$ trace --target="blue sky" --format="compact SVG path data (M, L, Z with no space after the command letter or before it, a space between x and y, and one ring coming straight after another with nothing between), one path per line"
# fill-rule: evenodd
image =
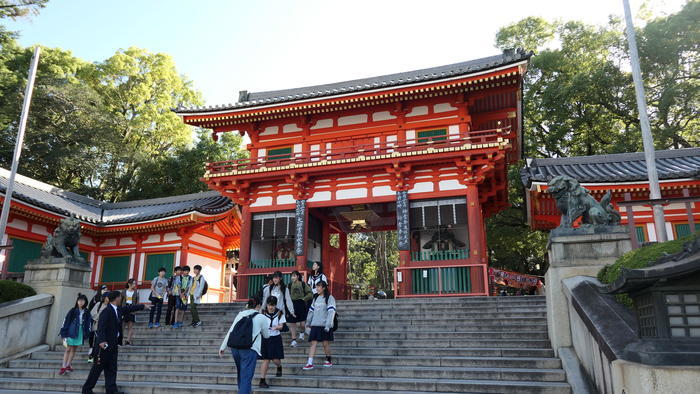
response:
M77 56L90 61L100 61L112 55L117 49L135 46L172 55L179 71L193 81L196 88L202 92L207 104L221 104L236 101L239 90L261 91L317 84L391 73L451 63L497 54L493 45L496 30L531 14L547 18L578 19L593 23L606 23L609 14L622 15L622 0L520 0L402 1L384 0L322 1L281 0L275 1L195 0L52 0L40 14L30 19L7 23L7 28L21 32L20 42L26 46L36 43L70 50ZM685 0L654 0L652 8L655 12L676 12ZM631 0L633 10L637 10L642 1Z

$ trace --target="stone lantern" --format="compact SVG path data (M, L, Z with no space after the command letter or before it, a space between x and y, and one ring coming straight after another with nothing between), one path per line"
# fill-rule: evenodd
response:
M608 292L613 294L628 293L634 302L634 309L637 319L639 341L631 343L625 347L625 359L655 365L700 365L700 236L686 244L682 252L662 258L650 267L639 269L623 269L622 274L618 280L609 286Z

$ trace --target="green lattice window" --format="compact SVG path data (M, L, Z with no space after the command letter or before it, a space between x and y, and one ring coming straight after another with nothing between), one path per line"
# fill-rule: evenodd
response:
M130 258L129 254L124 256L110 256L104 257L103 261L101 277L101 282L124 282L128 279L129 273Z
M418 131L417 136L417 143L425 143L431 141L439 141L447 139L447 129L436 129L430 130Z
M639 243L642 243L647 242L646 235L646 233L644 229L644 226L635 226L636 236Z
M286 147L282 148L278 148L270 149L267 154L268 154L268 160L272 160L289 159L292 157L292 147Z
M175 260L175 253L160 253L156 254L148 254L146 257L146 264L144 276L142 280L146 281L150 281L158 276L158 271L160 267L164 267L166 269L166 273L171 272L174 266Z
M442 293L453 294L467 293L471 292L470 272L468 267L443 267L445 268L412 269L412 290L413 294L439 294L439 286L438 269L442 270Z
M681 223L677 224L674 224L675 231L676 235L676 239L682 238L691 234L690 229L690 225L687 223Z
M9 272L19 273L24 272L24 268L28 261L39 258L41 253L42 243L34 241L30 241L16 238L11 238L12 242L12 248L9 252L8 271Z

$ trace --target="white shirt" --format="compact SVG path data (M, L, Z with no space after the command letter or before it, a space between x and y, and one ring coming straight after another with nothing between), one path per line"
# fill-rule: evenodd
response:
M272 327L278 326L278 325L286 323L286 319L284 314L275 313L274 317L271 319L266 310L264 315L268 321L268 329L270 337L275 336L280 336L280 330L273 329Z
M269 319L259 313L253 319L253 333L252 333L254 340L251 349L255 351L258 355L261 355L260 349L261 343L261 336L269 339ZM238 313L226 335L220 347L220 351L224 351L227 347L228 338L237 323L240 319L257 311L253 309L247 309Z
M118 309L114 304L110 304L115 312L116 316L117 316L117 320L119 320L119 313Z
M324 273L319 274L321 275L315 276L311 275L308 279L308 284L311 289L313 294L317 294L316 284L317 285L320 281L324 281L328 286L328 280Z
M129 304L133 304L133 300L134 290L127 290L126 293L126 303Z

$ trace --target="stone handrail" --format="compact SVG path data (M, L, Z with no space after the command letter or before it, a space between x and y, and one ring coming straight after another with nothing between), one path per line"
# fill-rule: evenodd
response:
M40 294L0 304L0 333L4 333L0 337L0 363L16 355L46 343L46 333L49 316L54 297L49 294Z

